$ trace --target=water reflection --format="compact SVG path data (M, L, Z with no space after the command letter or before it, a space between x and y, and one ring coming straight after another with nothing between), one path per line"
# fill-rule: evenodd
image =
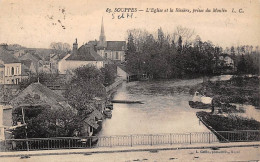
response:
M199 132L210 132L202 123L201 124L196 116L196 110L189 107L188 102L192 97L189 93L189 86L195 85L202 82L202 79L191 79L189 80L177 80L161 81L139 82L124 83L118 90L114 98L117 100L135 100L143 101L145 104L114 104L113 117L109 119L104 120L102 130L100 133L101 136L117 135L140 134L174 133Z
M255 106L242 104L233 104L231 105L236 105L237 109L244 109L245 111L245 113L234 113L234 115L238 115L242 117L245 117L251 119L251 118L260 122L260 110L255 108Z

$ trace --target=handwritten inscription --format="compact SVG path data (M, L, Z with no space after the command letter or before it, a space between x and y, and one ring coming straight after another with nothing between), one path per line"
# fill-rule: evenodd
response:
M177 7L175 8L147 8L143 9L135 8L112 8L114 9L108 8L106 9L106 13L111 14L112 19L131 19L136 18L138 17L138 13L155 14L158 13L175 13L192 14L211 13L224 13L241 14L245 13L244 9L242 8L234 8L230 9L222 8L181 8Z

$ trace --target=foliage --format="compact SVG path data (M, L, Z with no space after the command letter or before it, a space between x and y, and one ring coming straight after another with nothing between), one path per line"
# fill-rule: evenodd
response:
M31 75L28 79L23 79L20 84L21 85L21 89L23 89L30 85L32 83L38 82L38 80L41 84L45 85L50 83L54 83L52 82L57 81L58 75L59 74L53 73L49 74L47 73L41 72L43 73L35 74Z
M38 106L24 107L25 121L27 125L27 128L23 127L17 128L13 133L14 137L19 139L20 138L26 138L25 130L26 132L27 130L27 137L30 138L40 138L57 137L72 136L74 131L78 126L78 122L76 121L75 114L72 110L68 109L58 109L60 110L53 109L49 106L45 105L47 106ZM22 107L20 107L13 110L13 122L15 123L19 122L23 123L22 114Z
M256 77L238 76L233 76L230 80L224 81L206 82L202 84L200 84L191 89L190 94L194 94L195 91L199 91L201 94L205 93L209 96L214 97L217 102L228 103L233 103L246 104L244 103L250 104L254 106L259 106L259 78L255 76Z
M113 83L114 83L117 73L117 66L114 64L106 64L104 68L101 68L101 71L104 77L104 82L102 83L106 86L111 85Z
M71 49L71 48L70 44L66 43L58 42L53 42L50 44L50 48L54 50L59 51L69 52Z
M98 69L94 66L83 66L83 67L76 68L74 72L75 74L72 78L69 85L68 84L68 88L66 91L65 96L68 100L70 105L78 110L80 115L84 116L88 114L93 111L93 99L96 97L104 98L106 97L106 93L105 88L103 85L104 81L104 77L99 69Z
M158 37L156 40L152 34L147 34L132 35L131 31L129 31L127 48L126 55L126 66L128 70L134 73L139 74L146 73L153 76L155 78L180 78L184 77L188 75L201 74L213 74L214 56L219 55L216 52L217 47L215 47L209 42L202 42L200 38L196 37L196 46L192 47L189 40L194 32L190 31L185 28L185 30L179 27L179 30L177 30L172 39L170 35L165 35L161 28L158 31ZM183 43L182 37L185 37L185 43ZM138 44L134 42L143 42ZM137 32L134 29L133 32ZM140 49L137 51L134 49ZM178 36L178 39L175 37Z
M196 114L201 117L205 122L215 130L218 131L226 131L245 130L259 130L260 128L260 122L259 122L255 120L231 115L227 117L222 116L218 115L213 115L209 113L201 111Z
M144 30L132 29L134 30L128 30L128 39L126 55L126 66L129 71L135 74L147 74L153 76L153 78L176 78L191 77L205 75L212 75L227 71L232 73L236 69L241 73L259 73L259 54L252 52L252 47L251 47L239 49L239 51L247 51L251 48L251 54L246 54L245 56L235 55L235 47L231 47L231 50L225 51L230 53L229 57L235 61L234 67L230 65L225 65L225 62L219 59L219 55L227 55L221 47L216 46L210 41L202 41L198 34L192 42L192 39L194 34L193 30L179 26L173 34L165 34L161 28L159 28L156 36Z

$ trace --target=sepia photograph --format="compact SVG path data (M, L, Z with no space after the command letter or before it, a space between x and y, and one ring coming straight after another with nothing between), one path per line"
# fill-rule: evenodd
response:
M199 161L260 162L260 61L260 0L149 0L0 0L0 162L144 162Z

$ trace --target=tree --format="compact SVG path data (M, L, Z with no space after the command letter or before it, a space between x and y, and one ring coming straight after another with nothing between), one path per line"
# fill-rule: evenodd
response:
M71 48L70 44L66 43L58 42L53 42L50 44L50 48L57 51L69 52L71 49Z
M246 63L243 53L239 62L238 61L237 69L238 73L245 73L246 71Z
M177 26L175 30L174 35L175 35L179 38L181 36L184 43L184 47L185 46L191 42L191 38L195 35L195 31L193 29L185 28L187 27Z
M94 66L84 66L78 68L74 70L74 74L75 74L72 78L69 85L68 86L68 90L66 90L65 96L68 100L70 105L76 109L78 110L80 116L84 116L83 117L87 115L93 111L93 106L92 104L95 97L106 98L106 93L105 88L103 85L104 81L104 77L99 69L98 69Z
M61 137L65 137L63 136L69 137L73 136L74 129L75 130L77 130L80 125L78 121L77 120L75 111L71 109L54 109L47 105L43 105L41 106L19 107L14 109L13 114L13 122L15 123L24 121L23 120L22 113L22 109L23 109L25 116L25 121L27 125L27 128L23 127L14 130L13 134L17 139L22 138L22 139L26 138L25 130L26 132L27 130L27 137L30 138L38 138Z
M178 50L181 54L182 48L182 38L183 37L179 36L178 43Z
M102 83L106 86L111 85L113 83L114 83L117 73L117 66L114 64L108 64L103 68L101 68L101 71L104 77L104 83Z
M235 49L233 45L231 48L231 55L235 55Z
M200 36L198 35L197 35L194 41L194 47L199 47L200 46L202 41L201 40Z

